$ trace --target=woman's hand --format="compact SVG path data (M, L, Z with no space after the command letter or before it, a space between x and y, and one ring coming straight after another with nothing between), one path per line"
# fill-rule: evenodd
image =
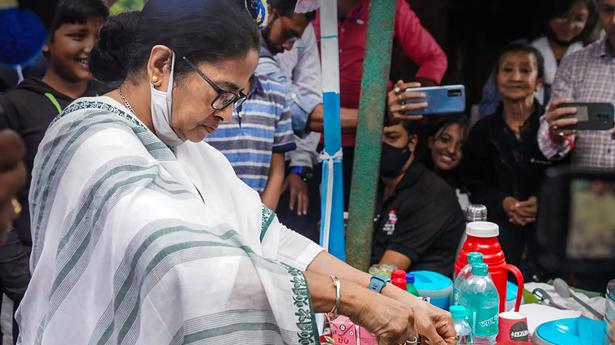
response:
M348 281L359 289L357 300L376 301L377 310L381 299L397 301L403 305L407 312L409 311L412 318L409 322L410 330L410 338L416 334L428 338L432 344L455 344L455 332L450 314L418 299L418 298L388 283L379 295L367 287L371 279L370 275L346 264L323 250L309 265L306 272L306 276L335 274L341 279ZM310 290L315 310L327 312L331 309L331 303L319 306L318 292L320 290L316 284L312 285L308 279ZM349 297L346 292L345 283L343 281L342 294L342 300ZM393 345L404 344L402 341ZM329 297L332 292L327 292ZM346 313L342 309L341 314ZM364 318L370 315L363 315ZM351 315L346 315L352 319ZM367 321L375 321L376 319Z
M516 225L524 226L528 224L532 223L536 221L537 206L537 200L535 196L531 196L527 201L520 201L512 197L505 197L502 203L502 206L509 218L509 222Z
M426 302L421 301L412 305L412 314L414 317L414 323L417 333L429 340L430 344L435 345L441 345L448 344L453 345L457 343L456 333L450 313L449 313Z
M348 280L340 279L340 297L338 314L347 316L355 323L365 328L376 335L380 345L392 345L405 344L406 340L416 335L413 324L412 309L402 303L371 290L364 286ZM315 312L329 312L336 303L336 288L329 276L309 271L304 272L308 285Z
M406 340L414 338L417 336L412 320L414 319L412 310L406 307L401 303L367 289L363 301L354 306L360 308L354 312L347 316L357 324L362 326L377 337L379 345L392 345L405 344Z
M417 88L421 86L421 84L417 82L404 83L401 79L394 86L393 90L389 91L387 95L388 114L390 122L396 122L404 120L421 120L423 115L407 115L406 112L414 110L423 109L429 105L424 101L426 96L424 93L414 92L406 92L405 90L409 88ZM424 102L416 103L405 103L409 100L415 100L420 98Z
M523 221L527 224L532 223L536 221L537 207L537 199L534 195L527 200L519 203L516 208L516 212L519 216L523 218Z

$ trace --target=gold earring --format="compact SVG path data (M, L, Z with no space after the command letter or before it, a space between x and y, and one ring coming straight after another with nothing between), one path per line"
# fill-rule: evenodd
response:
M153 77L152 75L152 81L151 81L154 86L156 87L160 86L161 82L158 78L158 77L154 75Z

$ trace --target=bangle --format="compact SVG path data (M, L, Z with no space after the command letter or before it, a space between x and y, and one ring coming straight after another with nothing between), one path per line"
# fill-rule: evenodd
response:
M335 303L329 314L333 314L332 320L333 319L337 318L339 310L341 297L341 285L340 281L336 276L332 275L328 276L330 277L336 289L336 296Z

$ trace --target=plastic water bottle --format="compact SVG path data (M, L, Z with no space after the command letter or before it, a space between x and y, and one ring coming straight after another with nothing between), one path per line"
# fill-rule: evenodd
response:
M414 284L415 282L416 277L415 276L413 273L407 273L406 276L406 283L407 283L406 287L406 291L409 293L414 295L415 296L419 297L419 293Z
M467 311L465 307L458 305L454 305L456 306L451 306L449 310L452 316L455 330L459 337L457 345L467 345L473 343L472 338L472 330L467 320Z
M461 287L459 293L459 305L466 307L468 314L469 322L473 331L473 340L475 345L490 345L494 344L498 331L499 297L498 292L488 273L488 266L483 263L478 263L473 265L472 270L472 274Z
M470 252L468 255L468 264L461 269L457 275L454 283L453 298L453 305L458 304L459 296L459 290L461 286L472 274L472 268L474 264L483 263L483 257L482 253L478 252Z

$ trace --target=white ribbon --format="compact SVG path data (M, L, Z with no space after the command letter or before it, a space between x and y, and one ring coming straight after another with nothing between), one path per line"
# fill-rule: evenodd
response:
M322 244L325 250L329 251L329 237L330 227L332 208L332 204L334 176L334 163L342 161L343 154L340 148L335 154L331 156L324 149L320 156L320 161L327 165L327 186L325 204L325 220L323 231L323 242Z

